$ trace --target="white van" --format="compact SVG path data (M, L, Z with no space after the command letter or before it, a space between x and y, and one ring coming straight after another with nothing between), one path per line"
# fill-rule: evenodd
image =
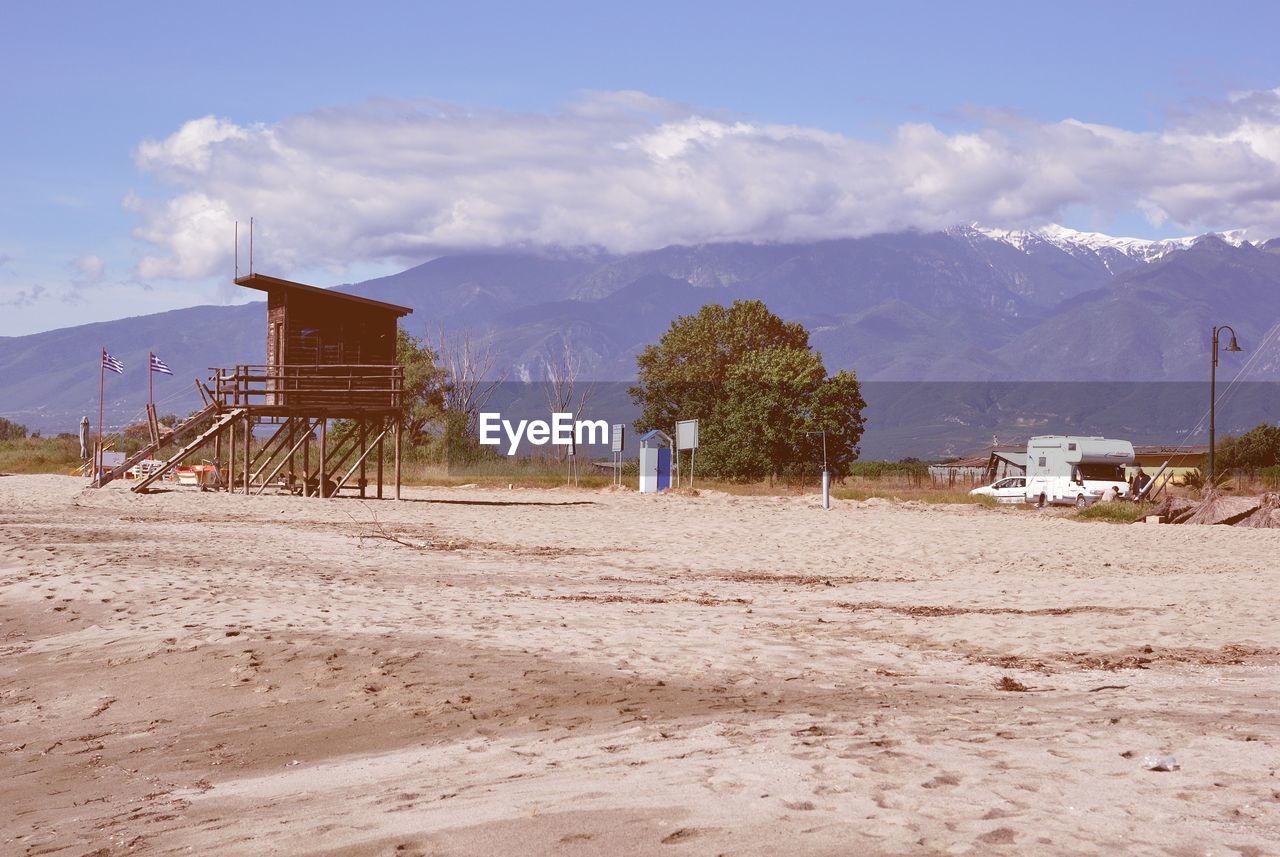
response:
M1032 437L1028 443L1025 497L1028 502L1040 504L1073 504L1082 508L1098 499L1113 486L1120 496L1127 496L1128 488L1125 478L1125 467L1134 461L1134 450L1130 441L1093 437L1061 436Z

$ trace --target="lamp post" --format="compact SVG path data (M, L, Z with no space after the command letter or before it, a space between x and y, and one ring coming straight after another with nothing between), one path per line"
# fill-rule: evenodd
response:
M1212 486L1215 474L1215 428L1216 406L1216 370L1218 363L1218 350L1220 334L1224 331L1230 331L1230 341L1225 350L1229 352L1241 352L1242 350L1238 344L1235 331L1228 325L1212 327L1211 395L1209 422L1208 477L1207 484Z

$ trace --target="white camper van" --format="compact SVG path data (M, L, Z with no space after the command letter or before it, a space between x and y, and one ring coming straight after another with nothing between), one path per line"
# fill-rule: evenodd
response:
M1082 507L1099 499L1113 485L1122 497L1129 492L1125 479L1125 467L1134 461L1134 450L1130 441L1091 437L1061 436L1031 437L1027 448L1026 501L1033 503L1073 504Z

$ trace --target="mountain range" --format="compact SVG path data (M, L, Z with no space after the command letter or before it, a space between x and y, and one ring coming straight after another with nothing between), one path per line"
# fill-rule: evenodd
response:
M1160 241L1120 238L1053 227L1030 231L1005 231L965 225L939 232L909 232L799 244L706 244L619 255L561 250L449 254L394 275L337 288L415 309L402 323L417 336L467 329L496 349L499 369L513 379L536 381L545 377L547 357L571 349L584 377L624 381L634 377L636 353L659 338L673 319L707 303L757 297L784 318L806 324L829 369L852 368L864 382L1115 382L1202 381L1208 373L1210 326L1231 323L1248 354L1224 356L1220 370L1227 379L1249 361L1249 380L1280 380L1280 350L1267 335L1280 319L1280 238L1253 244L1234 232ZM96 410L97 353L103 342L130 367L145 366L147 350L157 351L178 374L157 387L161 411L186 412L198 403L191 379L205 376L207 367L261 361L265 352L263 303L205 306L0 339L0 415L43 430L71 430L81 415ZM115 423L139 412L146 395L145 371L111 380L109 409Z

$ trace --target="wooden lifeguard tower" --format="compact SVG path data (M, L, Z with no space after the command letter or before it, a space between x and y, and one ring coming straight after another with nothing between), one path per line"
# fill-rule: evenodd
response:
M273 487L310 496L333 496L348 488L366 497L368 468L375 470L376 497L383 497L384 446L389 439L394 451L394 490L399 500L403 370L396 360L398 319L412 312L409 308L255 273L233 280L238 285L267 293L266 363L213 369L208 384L196 383L207 406L184 425L213 423L131 489L140 493L195 452L211 446L226 492L261 493ZM276 426L266 443L254 450L251 443L256 426ZM343 431L331 442L330 421L341 420ZM146 457L158 447L152 446L137 454Z

